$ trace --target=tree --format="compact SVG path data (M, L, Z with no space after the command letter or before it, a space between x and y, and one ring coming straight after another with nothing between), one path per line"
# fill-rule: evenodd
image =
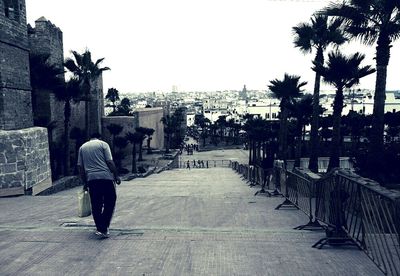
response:
M115 152L113 156L116 166L121 173L126 173L125 169L122 166L122 160L124 159L125 155L124 151L123 150L127 145L128 144L128 140L124 137L120 136L116 136L115 139L114 144L115 142L115 147L119 150Z
M48 92L56 94L62 93L65 88L64 76L64 72L62 68L61 69L49 63L49 59L50 55L37 54L30 53L29 59L30 65L30 75L32 90L32 104L34 124L36 126L46 127L48 131L51 163L52 171L52 176L56 176L58 172L56 172L56 157L54 145L52 137L53 135L53 131L57 126L57 121L50 121L47 114L40 114L35 110L38 106L37 99L39 97L39 93L48 93ZM69 160L65 154L67 144L64 143L63 155L62 162L64 170L67 171L66 168L69 167Z
M365 56L359 53L355 53L348 58L338 51L329 53L327 65L325 66L315 63L313 69L321 75L326 83L333 85L336 89L336 93L333 106L333 130L332 144L329 164L328 167L328 172L335 168L339 167L341 136L340 130L341 126L341 115L343 108L343 98L344 100L343 92L344 88L350 88L359 83L360 79L375 72L375 69L373 69L369 66L360 67L361 62L363 61Z
M311 53L314 49L316 54L313 62L322 65L324 64L324 52L328 46L333 45L337 46L343 44L346 40L342 32L340 27L342 23L339 19L328 20L328 17L324 15L314 15L311 19L311 23L302 23L292 29L295 35L294 44L304 53ZM313 113L312 117L310 141L311 145L311 153L309 165L309 169L315 172L318 172L318 153L319 139L318 135L319 123L319 97L321 76L316 72L315 79L313 97Z
M279 140L278 152L279 158L286 161L287 155L287 138L288 126L287 121L289 109L288 108L294 98L299 98L302 94L301 86L302 87L308 83L306 82L300 82L300 77L293 75L289 75L285 73L283 80L279 80L277 79L270 81L270 85L267 85L276 98L280 99L280 106L281 110L280 117Z
M65 175L69 175L70 169L69 146L69 131L70 125L71 109L71 105L73 101L75 103L80 101L82 97L82 93L79 87L79 82L76 78L72 78L67 82L65 84L64 89L57 90L55 94L56 100L64 102L64 146L65 152L64 150L65 158Z
M176 126L175 118L173 116L167 115L161 118L161 120L164 126L164 130L166 142L166 153L169 153L170 151L170 143L172 134L175 132Z
M220 115L222 116L219 116L216 122L215 122L219 129L220 135L220 141L222 142L223 140L226 127L227 126L226 117L225 115Z
M119 91L117 89L113 88L109 88L106 97L105 95L105 99L106 99L112 103L111 107L113 108L113 112L117 111L116 110L116 103L119 99L120 101L119 95Z
M153 133L154 135L155 130L151 128L143 128L142 132L146 135L147 139L147 154L150 154L151 152L151 148L150 146L151 142Z
M194 124L199 127L201 128L200 136L203 140L203 147L205 147L206 141L207 136L208 138L208 129L211 123L211 121L202 114L196 114Z
M135 173L137 173L136 152L136 145L142 141L142 134L141 134L137 132L131 133L133 132L128 132L125 137L132 145L132 171L130 172Z
M266 141L272 138L272 134L271 130L270 123L265 120L261 118L253 118L247 120L243 127L243 130L246 131L248 140L249 148L249 165L254 165L260 163L261 156L260 152L262 147L261 145Z
M296 119L295 136L297 137L295 163L295 167L299 167L300 165L302 142L304 140L305 130L305 126L310 123L313 112L313 95L307 94L300 99L293 102L289 107L290 113L290 117L294 117ZM322 110L320 107L320 111Z
M121 100L119 105L116 106L116 110L111 112L108 116L130 116L132 115L131 110L131 103L129 99L129 98L126 98L126 97Z
M110 67L100 67L100 64L103 62L104 58L100 58L94 62L92 60L91 53L87 48L84 53L80 54L75 51L71 51L73 58L66 58L64 65L74 76L76 81L78 81L80 90L84 93L85 107L85 120L86 140L91 136L89 125L90 117L90 110L89 112L90 105L90 101L92 97L91 93L92 87L91 82L97 79L102 73L104 71L110 70Z
M112 151L114 154L115 146L115 137L121 133L123 129L123 126L116 124L111 124L106 127L108 131L109 131L112 136Z
M384 135L384 112L386 93L386 88L387 68L390 57L390 50L392 43L400 37L400 5L399 1L391 0L349 0L342 3L329 5L323 12L328 15L339 17L344 20L346 33L352 37L360 39L364 44L372 46L376 43L376 53L375 57L376 63L376 77L374 101L373 118L370 148L369 153L369 160L374 170L379 172L382 168L382 164L384 148L383 133Z
M137 132L140 134L141 134L141 142L139 144L139 156L138 161L143 161L142 150L143 142L146 138L146 128L142 127L136 127L135 130Z

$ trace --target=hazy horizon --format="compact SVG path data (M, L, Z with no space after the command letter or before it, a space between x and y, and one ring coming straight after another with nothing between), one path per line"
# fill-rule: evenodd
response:
M301 76L301 81L307 81L306 90L312 92L314 84L314 72L310 69L315 53L305 55L293 46L292 27L303 22L308 22L314 12L326 6L330 1L316 1L220 0L204 0L200 2L192 0L171 0L125 1L117 0L112 3L104 0L69 1L27 0L27 21L34 27L34 21L43 15L62 30L64 39L64 58L71 57L70 50L82 52L87 48L93 53L93 59L104 57L103 65L112 69L104 73L104 91L113 86L123 93L150 92L170 92L175 85L178 91L208 91L241 90L245 84L248 90L266 90L270 81L277 78L282 79L285 73ZM400 55L399 44L397 41L392 48L387 80L387 90L400 90L400 78L396 77L396 72L400 72ZM375 66L374 58L375 48L363 46L355 42L340 48L344 53L352 53L358 50L366 55L364 65L369 64ZM374 90L375 84L375 73L361 80L361 84L357 88ZM333 89L323 84L321 89Z

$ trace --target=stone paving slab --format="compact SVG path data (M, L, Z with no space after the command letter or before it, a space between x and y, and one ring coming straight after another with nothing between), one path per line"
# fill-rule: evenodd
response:
M50 196L36 197L23 197L0 199L0 275L383 275L364 253L353 248L326 248L319 250L311 248L312 244L325 235L321 232L301 231L292 228L308 221L304 214L296 210L273 210L281 202L282 198L253 197L258 188L249 188L232 169L220 168L166 171L143 179L135 179L118 186L118 202L111 228L111 239L97 240L93 233L93 222L91 217L77 218L77 188Z

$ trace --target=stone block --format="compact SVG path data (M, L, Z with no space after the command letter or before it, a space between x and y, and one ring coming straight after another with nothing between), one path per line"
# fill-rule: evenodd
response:
M5 174L14 173L17 171L17 167L16 163L12 163L10 164L5 164L4 167L4 172Z
M0 164L6 163L6 158L4 153L0 153Z

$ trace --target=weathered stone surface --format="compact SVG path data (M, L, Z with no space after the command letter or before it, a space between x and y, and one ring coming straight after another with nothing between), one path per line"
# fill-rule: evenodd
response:
M33 127L28 129L4 131L0 130L0 139L2 142L4 153L0 153L0 172L2 176L0 179L0 189L20 186L27 190L44 181L51 181L51 175L47 137L47 130L44 128ZM15 150L12 150L14 146Z

